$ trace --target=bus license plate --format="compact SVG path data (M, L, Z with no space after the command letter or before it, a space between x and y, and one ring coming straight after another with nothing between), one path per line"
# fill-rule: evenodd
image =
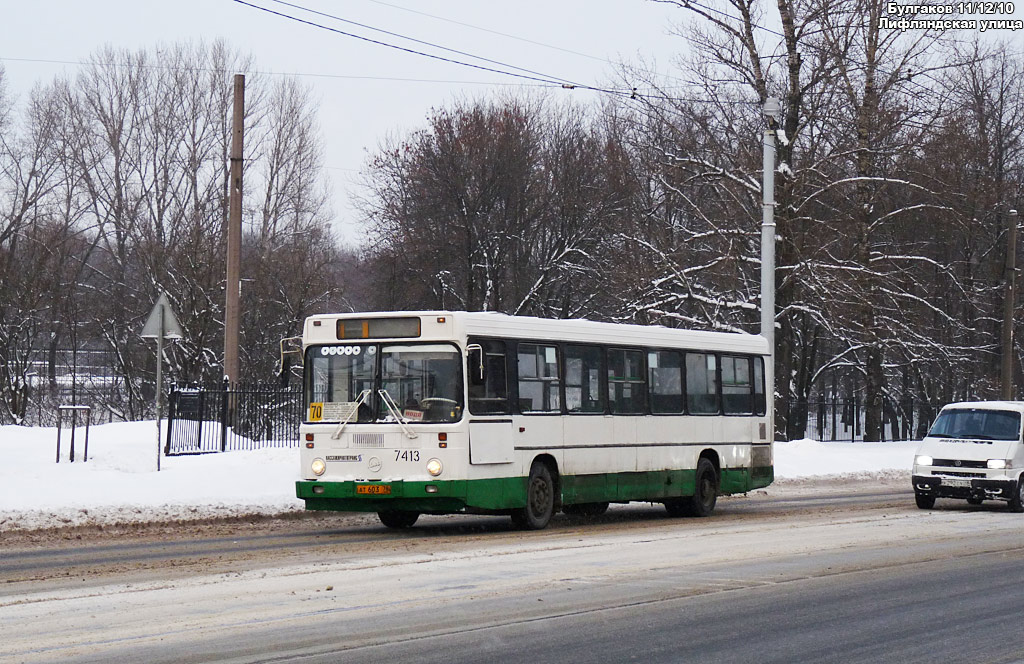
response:
M942 484L946 486L961 488L971 488L971 480L967 479L960 479L942 478Z
M391 485L380 485L375 484L371 485L356 485L356 494L377 495L387 495L391 493Z

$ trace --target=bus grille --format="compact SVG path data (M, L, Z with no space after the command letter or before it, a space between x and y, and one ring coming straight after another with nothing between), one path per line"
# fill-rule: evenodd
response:
M365 448L383 448L385 445L384 433L355 433L352 438L352 447Z
M986 473L966 472L959 472L942 470L940 471L933 471L932 476L946 476L972 478L982 478L986 477Z

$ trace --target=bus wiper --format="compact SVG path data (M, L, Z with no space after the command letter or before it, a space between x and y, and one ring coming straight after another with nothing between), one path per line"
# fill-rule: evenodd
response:
M344 428L358 412L359 406L362 405L371 392L368 388L359 393L356 401L349 414L341 421L336 429L332 434L332 439L339 439Z
M397 405L386 389L381 388L378 391L386 407L399 424L403 431L410 439L417 438L418 434L407 426L407 422Z

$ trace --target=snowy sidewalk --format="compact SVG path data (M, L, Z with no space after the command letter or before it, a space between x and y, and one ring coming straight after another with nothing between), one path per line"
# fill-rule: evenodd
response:
M294 497L294 483L298 476L298 449L274 448L192 456L161 458L161 471L156 473L156 426L154 421L94 425L90 430L88 463L80 461L85 441L80 429L76 436L76 463L67 462L69 433L62 434L62 461L55 464L56 428L0 427L0 531L87 525L217 518L255 514L274 514L302 509L302 502ZM778 479L795 479L829 475L865 477L886 476L910 470L918 443L825 443L805 440L775 444L775 472Z

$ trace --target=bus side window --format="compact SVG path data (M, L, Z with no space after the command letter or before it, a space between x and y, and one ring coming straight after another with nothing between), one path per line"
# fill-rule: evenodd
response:
M480 345L482 349L485 372L483 381L469 380L469 404L471 413L483 415L494 414L506 414L510 412L508 396L506 368L506 346L504 341L486 340L469 340ZM479 374L480 364L480 355L472 352L467 362L467 375Z
M751 361L750 357L721 356L722 401L724 414L753 414L752 384L750 367Z
M709 353L688 353L686 355L686 391L688 412L692 414L715 414L719 413L718 396L718 383L716 365L716 355Z
M648 356L648 378L651 409L651 413L683 413L684 407L681 353L674 351L649 351Z
M754 414L759 415L766 415L766 410L765 388L764 371L764 359L761 357L754 357L753 360L754 373L753 371Z
M642 351L615 349L608 349L608 387L609 401L612 413L621 414L635 414L645 412L646 391Z
M557 346L528 343L520 343L517 350L518 374L519 412L557 412L561 411Z
M565 350L565 388L567 413L604 413L605 403L601 388L601 348L592 346L578 346L566 345Z

